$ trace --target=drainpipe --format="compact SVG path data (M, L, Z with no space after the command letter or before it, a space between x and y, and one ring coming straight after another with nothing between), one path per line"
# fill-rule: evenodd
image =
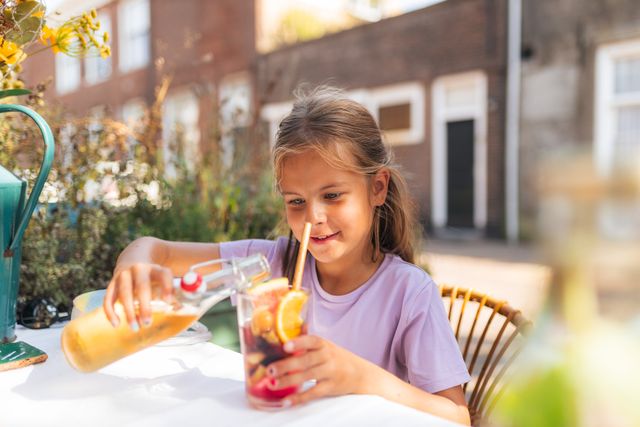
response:
M521 40L522 0L509 0L508 7L508 59L507 82L506 119L506 132L505 163L506 177L505 181L506 209L506 234L509 242L514 243L518 242L519 228L519 131L520 109L521 63Z

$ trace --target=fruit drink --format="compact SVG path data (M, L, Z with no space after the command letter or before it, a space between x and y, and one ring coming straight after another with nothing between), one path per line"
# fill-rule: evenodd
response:
M299 290L290 290L287 278L280 278L259 284L238 295L238 314L240 337L245 369L247 398L252 406L262 409L277 409L283 407L281 399L297 391L299 387L291 387L273 390L268 385L272 379L267 374L267 366L271 363L289 356L283 349L283 343L307 332L304 317L307 299L307 292Z

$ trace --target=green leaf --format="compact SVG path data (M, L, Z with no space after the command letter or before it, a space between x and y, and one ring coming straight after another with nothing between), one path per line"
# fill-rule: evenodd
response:
M19 4L16 8L13 15L15 22L19 22L31 16L36 13L41 12L45 12L45 6L37 1L27 1Z
M19 45L23 45L37 38L40 32L42 22L42 18L34 17L28 17L23 20L15 27L10 31L6 33L5 38Z
M0 90L0 99L13 96L18 96L31 94L31 91L27 89L11 89L7 90Z

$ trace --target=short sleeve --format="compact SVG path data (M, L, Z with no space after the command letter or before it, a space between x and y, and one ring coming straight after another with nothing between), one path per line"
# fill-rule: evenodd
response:
M444 390L468 382L470 378L458 345L448 320L436 285L430 280L413 299L404 319L406 325L403 335L402 349L405 356L405 360L409 382L413 385L432 393Z
M226 242L220 243L220 254L221 258L246 257L258 253L262 253L270 264L272 277L277 277L281 276L282 266L282 257L281 253L284 239L281 238L276 241L257 239L250 239Z

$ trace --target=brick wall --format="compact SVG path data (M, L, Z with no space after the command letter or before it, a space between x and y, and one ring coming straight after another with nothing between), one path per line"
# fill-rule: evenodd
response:
M421 144L395 147L396 157L405 169L425 224L429 224L430 188L431 83L439 76L473 70L483 70L488 78L488 215L487 234L501 236L504 217L504 129L506 22L506 2L502 0L450 0L431 7L379 22L362 26L316 40L284 48L260 57L258 61L258 81L259 95L263 103L290 100L292 91L301 81L313 84L328 83L349 89L368 88L410 81L421 81L425 87L426 105L426 120L425 139Z
M105 105L115 112L126 101L139 97L151 102L154 97L154 90L163 75L173 75L172 88L190 86L201 95L215 95L215 87L221 78L230 73L251 69L255 55L254 41L255 35L254 25L253 0L185 0L178 2L171 0L151 0L151 59L148 67L123 74L118 68L118 32L117 1L110 3L101 10L111 15L112 33L112 73L109 80L95 85L88 85L83 81L79 89L71 93L59 96L55 92L55 84L50 87L48 97L60 100L73 112L82 114L94 106ZM54 76L54 56L48 52L31 58L26 62L24 76L28 85L32 85ZM211 97L203 96L203 102L211 104ZM161 68L156 67L159 57L163 59ZM205 110L211 106L202 105Z

